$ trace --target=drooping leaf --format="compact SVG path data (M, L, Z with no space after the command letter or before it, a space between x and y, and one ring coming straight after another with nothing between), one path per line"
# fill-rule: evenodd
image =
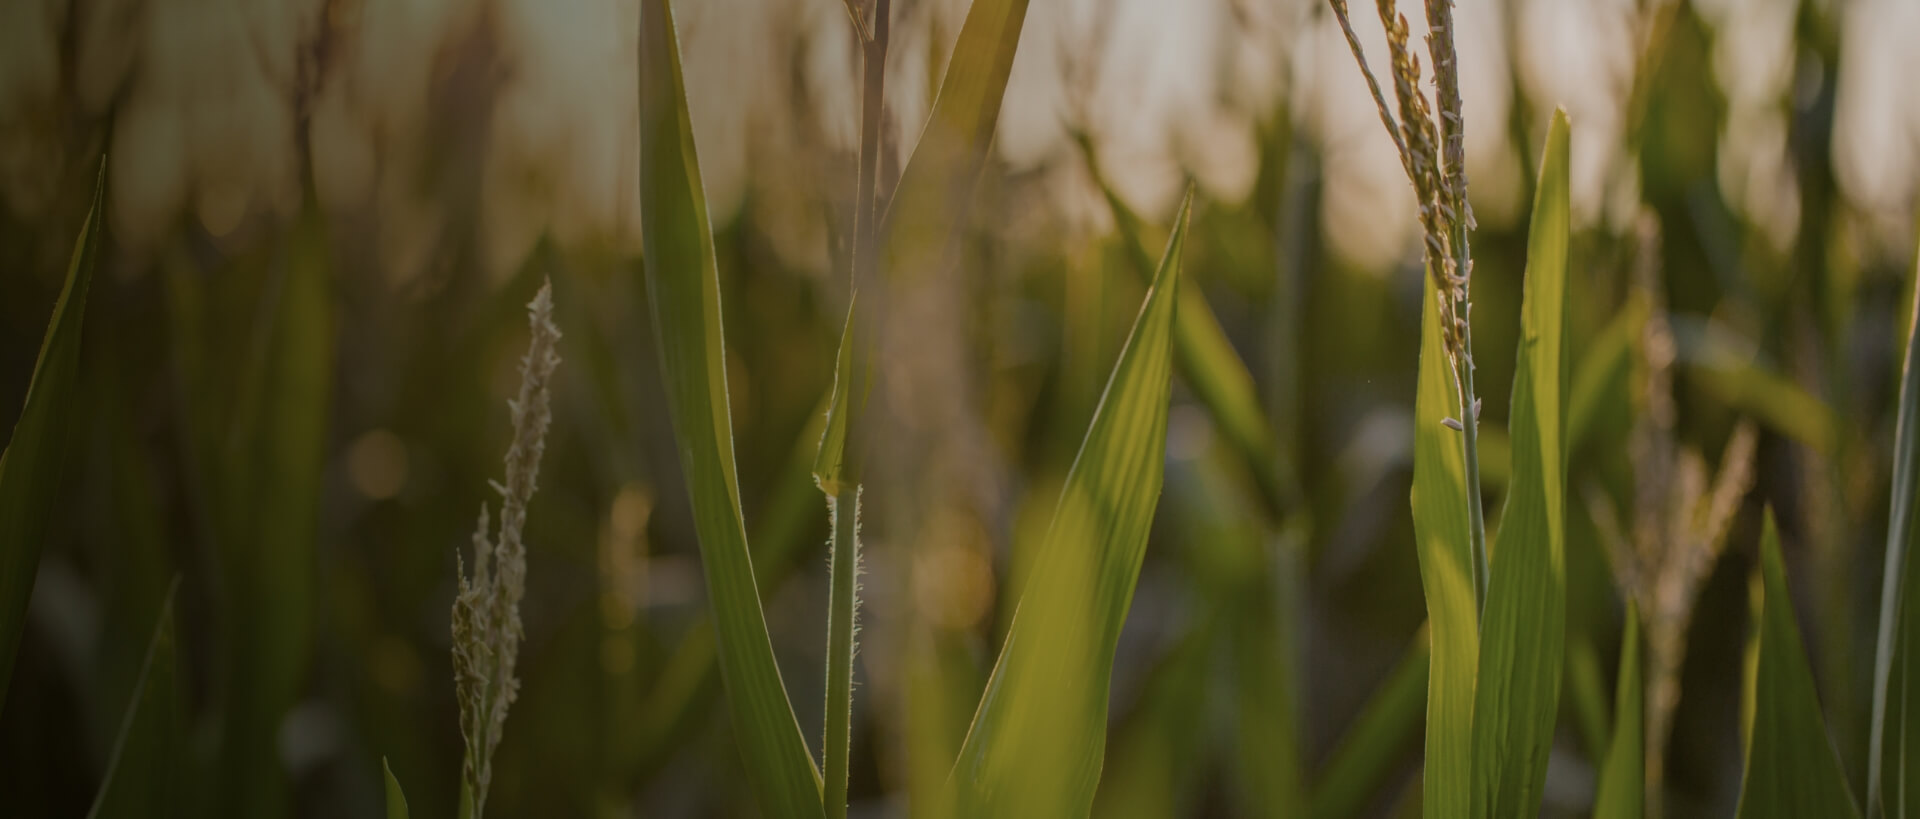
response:
M1920 289L1917 293L1908 326L1897 415L1889 521L1884 557L1870 734L1867 812L1871 818L1884 814L1899 819L1920 815L1920 706L1920 675L1907 667L1920 652L1920 605L1915 602L1920 592L1920 567L1910 558L1920 527L1916 525L1916 505L1920 500L1920 378L1915 369L1920 353L1920 333L1914 332L1920 319Z
M1090 811L1103 762L1111 666L1118 638L1133 596L1162 482L1171 370L1171 334L1190 193L1150 289L1064 486L1047 535L1031 569L999 657L949 781L959 816L1082 816Z
M388 760L382 758L382 765L384 780L385 813L386 819L409 819L409 810L403 790L392 770Z
M1538 813L1558 708L1565 636L1565 529L1567 352L1564 342L1567 309L1568 181L1568 123L1563 111L1557 111L1550 126L1530 223L1518 358L1510 408L1511 480L1491 560L1473 712L1473 815L1479 817L1533 816Z
M90 209L76 242L62 290L56 301L36 362L21 412L4 451L0 451L0 702L4 699L24 625L36 572L70 452L74 397L80 373L80 358L86 302L104 228L103 198L106 168L103 160Z
M1815 686L1789 595L1776 523L1769 508L1762 533L1759 576L1753 588L1756 636L1747 711L1746 761L1737 816L1741 819L1765 819L1795 817L1828 817L1842 819L1859 815L1825 726Z
M1640 626L1637 609L1630 601L1627 606L1624 635L1622 639L1614 718L1615 722L1601 775L1594 811L1594 819L1639 819L1644 809L1644 746L1643 707L1644 683L1641 672Z
M180 763L186 750L182 742L174 613L174 603L179 583L177 579L170 585L157 614L147 651L88 819L110 819L114 817L160 817L181 815Z
M1411 499L1416 546L1428 616L1430 644L1422 804L1428 817L1465 818L1469 811L1474 687L1480 641L1461 434L1445 425L1442 420L1462 418L1447 356L1438 306L1441 295L1427 275L1424 292L1415 412L1414 463Z
M1310 815L1315 819L1343 819L1357 815L1370 798L1384 790L1386 776L1413 745L1412 738L1418 734L1427 690L1430 660L1427 634L1423 629L1338 742L1314 787Z
M717 262L689 117L673 12L667 0L643 2L641 46L641 202L645 276L680 464L693 509L723 680L748 779L762 810L769 816L821 816L821 780L792 711L775 660L757 588L740 507L727 389Z

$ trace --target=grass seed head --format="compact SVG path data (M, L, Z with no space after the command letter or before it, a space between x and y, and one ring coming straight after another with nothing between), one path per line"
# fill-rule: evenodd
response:
M551 285L547 282L529 305L530 340L528 352L521 362L521 383L517 397L509 403L515 433L505 457L506 482L493 484L503 497L498 529L490 536L489 508L483 503L473 537L474 573L468 576L462 559L456 558L460 576L452 612L453 662L462 733L467 747L462 782L473 796L475 819L481 815L491 777L491 760L519 686L515 671L523 629L519 606L525 590L526 552L522 536L529 502L536 488L539 466L550 421L550 382L559 362L557 346L560 334L552 319Z

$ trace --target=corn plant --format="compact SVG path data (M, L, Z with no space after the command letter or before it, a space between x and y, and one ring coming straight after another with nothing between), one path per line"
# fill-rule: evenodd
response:
M850 688L861 408L872 349L866 316L889 275L927 275L944 269L952 230L985 155L1025 10L1023 2L985 2L972 6L929 123L883 216L871 193L874 143L863 146L856 228L854 291L815 477L834 505L833 609L830 618L827 753L829 780L823 783L798 731L767 642L738 505L721 349L717 273L686 106L671 8L664 2L647 3L642 20L642 182L646 275L683 469L691 490L728 697L754 789L763 811L779 816L844 815L845 748ZM1015 809L1073 813L1089 810L1100 771L1107 674L1142 556L1160 482L1171 366L1171 327L1185 206L1060 501L1045 545L1005 646L949 780L946 802L962 816L996 815ZM870 29L858 9L850 12L868 48L867 124L877 122L878 70L886 39L885 3L878 3Z
M1389 0L1379 3L1381 23L1386 27L1398 120L1368 67L1342 0L1330 0L1415 190L1424 236L1426 276L1415 434L1414 519L1433 642L1428 697L1424 808L1429 816L1520 816L1538 812L1558 700L1564 633L1565 441L1565 347L1567 236L1567 121L1557 112L1549 131L1529 231L1521 342L1509 424L1513 448L1510 488L1491 566L1484 534L1476 433L1481 403L1475 393L1467 292L1472 270L1460 100L1449 2L1433 0L1426 7L1439 104L1437 118L1420 85L1419 59L1408 47L1408 25Z

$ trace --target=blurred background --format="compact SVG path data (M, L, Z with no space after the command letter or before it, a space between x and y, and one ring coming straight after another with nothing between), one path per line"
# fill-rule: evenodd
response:
M11 428L92 190L99 155L108 155L107 245L87 306L82 434L38 575L28 628L0 717L0 791L17 816L78 816L90 804L167 585L176 576L186 816L375 816L388 758L420 816L452 815L462 755L448 658L455 560L509 440L524 309L544 276L555 286L563 359L554 424L529 524L522 695L505 728L490 806L500 816L753 816L726 718L639 265L636 3L632 0L14 0L0 5L0 422ZM923 277L887 306L852 751L854 813L901 816L946 775L1036 542L1143 293L1104 188L1145 221L1155 257L1190 177L1198 186L1184 282L1203 291L1253 375L1278 439L1275 452L1237 452L1177 384L1165 490L1115 670L1102 816L1277 814L1282 768L1318 785L1360 770L1344 798L1315 796L1312 816L1417 815L1424 614L1408 502L1421 275L1412 196L1337 25L1311 0L1037 0L1029 11L993 151L951 276ZM1781 513L1796 598L1833 734L1861 779L1892 431L1920 187L1920 5L1902 0L1459 0L1468 171L1478 221L1472 313L1496 510L1529 201L1549 115L1564 105L1574 122L1568 674L1545 811L1581 816L1590 803L1615 668L1623 590L1667 589L1637 566L1698 561L1698 613L1649 624L1692 649L1674 672L1672 751L1663 766L1670 815L1730 813L1740 762L1738 668L1760 508ZM839 0L681 0L676 4L694 129L719 255L741 493L777 656L803 731L818 748L827 598L824 503L808 474L847 296L846 250L858 122L856 35ZM966 0L894 0L882 191L911 151L967 8ZM1355 7L1361 42L1386 53L1372 9Z

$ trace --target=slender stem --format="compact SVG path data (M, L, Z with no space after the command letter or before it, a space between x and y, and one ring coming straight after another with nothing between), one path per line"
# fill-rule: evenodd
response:
M829 563L830 583L830 603L827 658L824 805L828 819L845 819L847 814L853 667L859 556L858 529L858 487L844 486L830 505L833 532Z
M1473 556L1473 578L1478 608L1483 616L1486 602L1490 569L1486 539L1477 444L1478 402L1473 384L1473 366L1469 352L1460 355L1456 368L1456 377L1460 387L1464 453L1465 457L1465 484L1470 527L1470 539ZM1467 341L1464 347L1470 352L1470 332L1465 335Z
M849 414L841 480L830 488L829 508L833 521L829 568L830 582L825 711L823 806L827 819L843 819L847 816L852 698L852 677L858 597L858 499L866 436L857 426L861 417ZM879 210L877 190L884 104L885 67L890 28L890 0L875 0L871 14L871 37L863 39L862 129L856 182L852 282L854 293L877 283ZM854 380L848 391L848 412L859 405L867 390L865 361L873 345L870 316L850 316L854 331L845 343L855 345L851 356L857 363L844 374ZM877 293L852 303L873 305Z

